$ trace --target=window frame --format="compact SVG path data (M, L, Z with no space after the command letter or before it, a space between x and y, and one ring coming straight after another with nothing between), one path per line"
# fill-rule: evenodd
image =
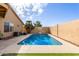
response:
M4 32L12 32L14 28L14 24L8 21L7 21L5 22L4 23Z

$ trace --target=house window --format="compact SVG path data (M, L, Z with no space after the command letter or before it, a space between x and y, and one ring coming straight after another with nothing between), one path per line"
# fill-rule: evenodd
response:
M14 25L10 22L5 22L4 25L4 32L12 32L13 31L13 27Z

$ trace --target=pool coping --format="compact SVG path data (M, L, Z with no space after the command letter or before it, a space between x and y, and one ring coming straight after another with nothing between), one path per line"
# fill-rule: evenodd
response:
M42 46L39 45L39 46L38 45L27 45L27 46L26 45L23 45L23 46L22 45L17 45L17 42L10 46L2 50L2 53L79 53L79 47L76 46L74 45L73 45L70 43L65 41L57 37L52 35L51 36L59 41L59 42L64 41L65 42L63 45L59 46L58 45L42 45ZM30 34L28 34L28 36L26 36L21 39L19 39L18 43L19 42L25 39L23 39L30 36ZM17 48L19 47L19 50L17 50L17 52L16 51ZM66 49L62 51L62 49ZM65 43L67 43L67 45ZM64 46L66 47L64 48ZM12 48L14 48L12 49ZM73 49L73 48L75 48ZM71 51L71 50L73 50ZM50 34L49 34L50 35ZM56 38L55 37L56 37ZM61 41L60 41L61 40ZM64 44L65 44L65 45ZM68 45L69 44L69 45ZM66 46L65 45L66 45ZM54 51L53 50L54 50ZM67 52L66 52L67 51Z

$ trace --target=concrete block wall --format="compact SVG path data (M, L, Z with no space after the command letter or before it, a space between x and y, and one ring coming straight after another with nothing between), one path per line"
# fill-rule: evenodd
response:
M79 46L79 20L75 20L75 21L68 22L63 24L59 24L58 27L58 36L57 33L57 25L53 27L50 27L50 30L51 34L55 35L66 40L71 42Z
M32 33L51 33L49 31L49 27L37 27L30 32Z

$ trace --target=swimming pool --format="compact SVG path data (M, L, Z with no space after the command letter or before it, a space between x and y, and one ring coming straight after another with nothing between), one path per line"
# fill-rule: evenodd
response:
M62 45L62 43L57 40L56 39L52 37L47 34L32 34L32 35L27 38L26 38L17 44L20 45Z

